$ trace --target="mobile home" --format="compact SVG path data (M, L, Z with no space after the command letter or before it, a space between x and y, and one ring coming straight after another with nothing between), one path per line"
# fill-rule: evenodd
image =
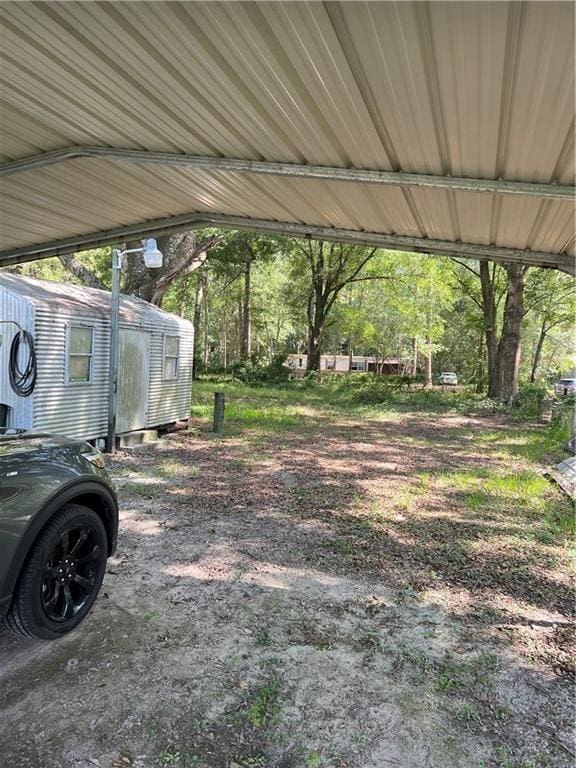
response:
M28 278L5 272L0 272L0 320L13 322L0 324L0 408L6 427L31 429L97 441L107 434L109 371L110 295L107 291ZM192 378L193 328L191 323L135 297L121 296L120 308L117 434L169 425L189 416ZM36 356L37 379L33 392L28 396L19 395L10 384L10 346L18 326L32 334Z
M320 371L339 373L350 372L367 372L382 375L402 375L404 367L400 358L388 358L384 359L373 356L324 355L320 359ZM307 366L307 354L289 354L284 365L297 374L303 374Z

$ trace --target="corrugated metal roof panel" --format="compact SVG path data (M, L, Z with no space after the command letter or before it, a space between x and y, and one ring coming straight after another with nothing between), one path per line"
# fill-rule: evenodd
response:
M41 308L45 311L48 306L52 315L66 314L91 318L103 318L108 324L110 316L110 292L68 283L60 283L35 279L0 271L0 285L17 295L25 297L37 308ZM122 295L120 306L120 320L127 322L139 322L144 329L165 328L191 328L191 322L169 313L137 297Z
M296 178L290 179L229 172L107 163L84 159L44 169L29 195L37 201L36 217L29 220L26 233L19 227L18 200L37 176L36 172L8 177L4 187L9 193L0 204L0 220L7 233L6 240L9 245L27 244L50 238L130 223L133 219L144 220L194 211L257 218L265 211L268 219L348 229L409 235L535 250L562 251L574 232L573 205L570 201L550 200L543 202L535 198L517 195L504 197L487 193L428 189L403 190L396 187ZM91 208L85 211L77 186L67 183L70 175L84 179ZM122 197L115 196L110 190L133 190Z
M2 36L0 81L2 156L11 160L76 144L357 168L574 185L574 4L562 2L372 2L32 3L1 3ZM3 180L1 250L198 210L265 219L483 243L562 252L573 248L572 203L476 194L461 191L405 190L368 185L136 166L101 160L70 160L57 167L30 170Z

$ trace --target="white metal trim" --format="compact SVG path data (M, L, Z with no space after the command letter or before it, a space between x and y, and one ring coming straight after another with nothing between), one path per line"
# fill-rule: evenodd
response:
M180 356L181 338L179 334L162 333L162 340L163 347L162 352L162 381L177 381L180 377ZM178 355L176 356L166 354L166 340L168 337L177 339L178 345ZM165 364L167 356L171 359L176 359L176 376L165 376Z
M95 328L94 324L74 321L66 324L65 357L64 386L88 386L92 385L94 376L94 348ZM72 353L70 351L70 333L73 328L89 328L91 331L91 352L88 354L74 354L74 356L89 357L89 379L86 381L71 381L69 377L69 360Z

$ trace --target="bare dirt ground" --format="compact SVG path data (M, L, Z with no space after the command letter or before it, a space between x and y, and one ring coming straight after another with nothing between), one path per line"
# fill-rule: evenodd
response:
M563 504L552 486L537 503L513 485L507 496L491 477L523 477L526 461L503 456L497 443L475 440L486 425L506 436L506 427L494 420L422 415L317 420L313 412L303 426L274 435L257 433L217 439L204 427L166 437L157 447L118 455L111 468L118 481L122 513L120 540L93 613L75 633L56 643L17 644L7 635L0 636L0 765L12 768L175 767L185 768L539 768L573 766L571 665L572 599L565 552L538 527L550 504ZM465 486L466 472L475 477L476 492Z

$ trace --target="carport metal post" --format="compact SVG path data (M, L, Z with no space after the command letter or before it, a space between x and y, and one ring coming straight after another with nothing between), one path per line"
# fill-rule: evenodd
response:
M111 304L110 334L109 382L108 405L108 426L105 450L109 453L113 453L115 449L117 409L118 359L119 337L120 276L123 257L128 254L137 253L142 253L144 258L145 266L149 268L161 268L163 261L163 255L159 250L155 239L149 238L144 241L143 247L121 251L114 250L112 260L112 281Z
M108 428L105 451L111 453L115 451L117 386L118 363L119 318L120 284L120 274L123 254L119 251L115 250L112 257L112 282L111 305L110 332L109 390L108 405Z

